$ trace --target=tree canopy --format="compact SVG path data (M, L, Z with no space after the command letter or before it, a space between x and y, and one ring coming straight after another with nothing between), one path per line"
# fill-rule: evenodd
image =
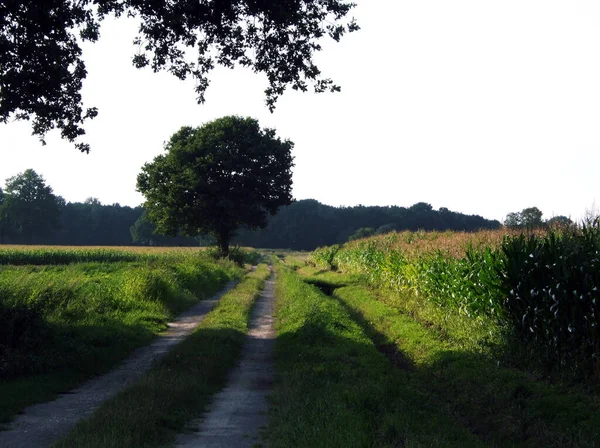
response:
M528 207L519 212L509 213L505 220L504 225L511 228L525 228L529 229L538 228L544 226L544 223L542 219L543 213L536 207Z
M166 154L157 156L153 162L145 164L138 178L137 188L145 197L144 207L148 210L148 218L156 224L158 232L172 236L178 235L193 236L209 233L215 237L224 256L228 254L230 240L238 228L256 229L266 227L268 214L274 215L280 207L290 204L292 200L291 192L293 159L291 153L293 142L277 138L273 129L261 129L256 119L227 116L208 123L198 128L184 127L174 134L166 145Z
M354 19L348 20L347 15L355 5L343 0L186 0L172 1L108 0L56 0L44 2L37 0L8 0L0 2L0 121L5 122L12 118L32 121L33 133L43 140L46 133L53 128L60 129L62 137L72 142L82 151L89 152L89 144L77 140L86 133L83 127L85 119L96 117L98 110L93 107L84 108L80 91L87 74L80 45L81 41L98 41L101 21L108 15L136 17L140 22L138 37L133 41L137 50L132 59L133 65L139 68L149 66L155 71L166 70L182 80L191 75L196 81L196 92L199 103L204 101L204 94L209 84L208 73L217 65L228 67L243 66L266 75L269 85L265 92L267 105L272 110L278 97L289 87L304 92L311 84L316 92L340 90L331 79L323 77L312 58L321 48L319 41L327 34L337 42L343 34L359 29ZM190 58L190 49L196 52L195 60Z
M0 239L4 238L4 233L12 233L21 237L27 242L31 242L34 235L46 236L54 229L59 226L60 210L65 201L60 197L54 195L51 187L47 186L44 179L31 168L7 180L0 211L2 223Z

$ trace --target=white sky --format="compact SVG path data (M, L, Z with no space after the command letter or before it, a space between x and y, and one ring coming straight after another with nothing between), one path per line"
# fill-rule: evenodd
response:
M323 73L342 86L341 94L286 93L272 115L264 104L265 77L243 69L215 69L205 105L196 105L193 80L182 82L167 74L135 69L130 65L136 26L126 18L105 21L100 42L83 47L89 73L83 91L85 105L99 107L99 116L86 125L91 154L82 154L53 131L42 148L26 121L0 125L0 182L31 167L44 176L54 191L69 201L82 201L93 195L104 203L139 204L144 200L135 190L136 177L142 165L163 151L163 142L182 125L197 126L218 117L231 114L256 117L263 127L275 127L279 136L295 141L294 198L313 198L330 205L410 205L421 201L456 211L502 220L507 213L537 205L547 218L559 214L578 219L600 199L600 4L594 0L360 0L354 12L362 31L345 36L339 44L327 43L316 59Z

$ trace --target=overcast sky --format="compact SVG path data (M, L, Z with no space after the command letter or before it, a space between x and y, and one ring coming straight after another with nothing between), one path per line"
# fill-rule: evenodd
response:
M578 219L600 199L600 2L594 0L360 0L354 14L362 29L342 39L339 44L327 42L316 60L323 72L343 87L336 94L286 93L272 115L264 104L265 77L243 69L215 69L205 105L196 105L193 80L182 82L168 74L134 69L130 64L137 25L126 18L104 21L100 42L83 47L88 73L83 92L85 105L99 107L99 116L85 126L92 153L83 155L52 132L43 148L24 121L0 126L0 181L32 167L67 201L81 201L94 196L104 202L136 206L144 200L134 187L141 166L162 152L164 141L183 125L197 126L230 113L257 118L262 126L275 128L279 136L295 141L294 198L313 198L330 205L411 205L419 201L461 212L502 220L507 213L537 205L547 218L559 214Z

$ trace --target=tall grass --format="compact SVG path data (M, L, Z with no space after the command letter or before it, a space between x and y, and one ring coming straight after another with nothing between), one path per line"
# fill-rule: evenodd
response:
M590 371L600 374L600 227L597 223L579 230L566 229L558 233L551 232L544 238L522 236L505 240L503 244L502 289L506 298L503 307L506 319L511 323L520 340L542 347L545 361L551 365L558 364L564 369Z
M30 249L22 248L0 248L0 265L52 265L87 262L127 262L138 261L145 258L155 259L158 256L148 254L134 253L130 251L99 248L75 248L71 249L51 248L34 248Z
M131 262L117 261L51 265L0 266L0 392L0 420L6 419L25 405L39 400L42 395L47 398L48 391L58 392L83 378L106 370L124 357L136 347L148 343L173 317L199 300L215 293L229 280L240 275L244 271L231 261L215 261L206 256L182 253L159 255ZM25 389L35 389L35 384L47 380L49 375L57 376L41 395L29 396ZM15 394L17 387L24 393Z

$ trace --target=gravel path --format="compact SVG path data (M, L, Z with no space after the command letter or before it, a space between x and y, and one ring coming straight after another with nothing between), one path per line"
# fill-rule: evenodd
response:
M222 295L235 286L236 282L229 282L224 289L216 295L199 303L179 316L175 321L169 324L169 329L150 345L138 349L126 360L112 371L93 379L50 402L34 405L28 408L11 423L6 431L0 431L0 447L48 447L59 438L67 433L74 425L91 414L106 400L114 396L146 371L154 361L163 357L169 349L189 335L215 305Z
M267 423L267 412L269 408L267 397L273 382L273 349L275 337L273 326L274 274L272 274L255 306L251 316L250 329L242 353L240 363L231 374L226 387L215 396L208 412L202 422L198 422L194 429L199 432L179 435L177 439L177 447L197 447L240 448L256 446L259 440L259 429Z

